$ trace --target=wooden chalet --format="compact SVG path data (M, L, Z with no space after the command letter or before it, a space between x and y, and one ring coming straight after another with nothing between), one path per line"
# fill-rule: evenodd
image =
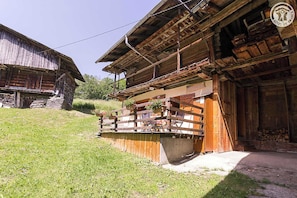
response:
M72 107L73 96L76 86L75 79L82 81L84 80L80 72L71 58L51 49L44 45L21 34L5 26L0 24L0 107L15 107L19 108L34 107L43 107L47 106L51 108L61 108L68 109Z
M270 17L271 8L280 1L270 0L163 0L120 40L96 61L99 62L112 62L102 70L115 74L115 91L113 96L123 101L129 98L134 99L136 103L131 111L124 108L113 112L113 117L104 116L100 118L100 135L121 149L143 156L160 163L166 163L174 161L193 153L220 152L253 149L279 151L297 151L297 41L296 37L297 27L296 18L288 27L279 27L274 24ZM145 107L151 104L155 98L162 101L162 112L154 113ZM127 87L122 91L117 91L116 87L120 74L124 74ZM290 11L296 14L296 1L288 0L286 2L294 9Z

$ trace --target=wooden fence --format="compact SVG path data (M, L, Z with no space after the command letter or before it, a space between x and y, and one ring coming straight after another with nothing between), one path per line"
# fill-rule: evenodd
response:
M155 113L151 110L148 110L144 107L149 106L150 102L136 104L132 110L129 110L125 108L118 110L112 111L109 116L105 115L101 115L99 119L99 133L104 133L162 133L185 134L199 136L204 136L203 124L204 114L204 108L196 105L184 102L174 98L166 98L161 100L163 105L160 112Z

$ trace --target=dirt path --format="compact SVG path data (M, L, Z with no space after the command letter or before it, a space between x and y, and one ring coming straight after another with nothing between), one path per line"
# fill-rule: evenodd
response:
M260 182L261 188L256 191L263 197L280 198L293 198L297 197L297 176L296 178L297 170L297 154L284 153L266 152L256 152L252 153L245 158L241 160L239 164L235 168L236 170L253 178ZM253 198L258 197L256 196L252 196Z
M297 197L297 154L291 153L261 152L235 152L215 153L197 156L190 160L176 165L169 164L162 167L170 169L180 172L187 172L192 171L207 170L223 175L227 175L230 171L235 170L248 176L258 181L261 187L254 194L258 195L249 197L252 198L266 197L273 198L293 198Z

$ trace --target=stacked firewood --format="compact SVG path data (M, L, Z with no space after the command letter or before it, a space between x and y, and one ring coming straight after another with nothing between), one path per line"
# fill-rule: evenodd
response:
M258 132L258 140L264 141L268 141L285 142L289 142L289 134L287 129L283 128L282 129L274 130L263 129L259 131Z

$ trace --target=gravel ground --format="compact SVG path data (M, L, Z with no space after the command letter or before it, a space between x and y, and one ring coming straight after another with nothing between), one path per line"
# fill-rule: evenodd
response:
M229 175L230 171L235 170L248 176L258 181L261 187L257 192L258 196L250 196L250 198L258 198L262 197L277 198L297 198L297 154L295 153L258 152L244 152L232 151L234 152L216 153L206 154L192 157L192 158L176 164L169 164L163 165L163 167L169 169L180 172L190 172L205 171L223 175Z

